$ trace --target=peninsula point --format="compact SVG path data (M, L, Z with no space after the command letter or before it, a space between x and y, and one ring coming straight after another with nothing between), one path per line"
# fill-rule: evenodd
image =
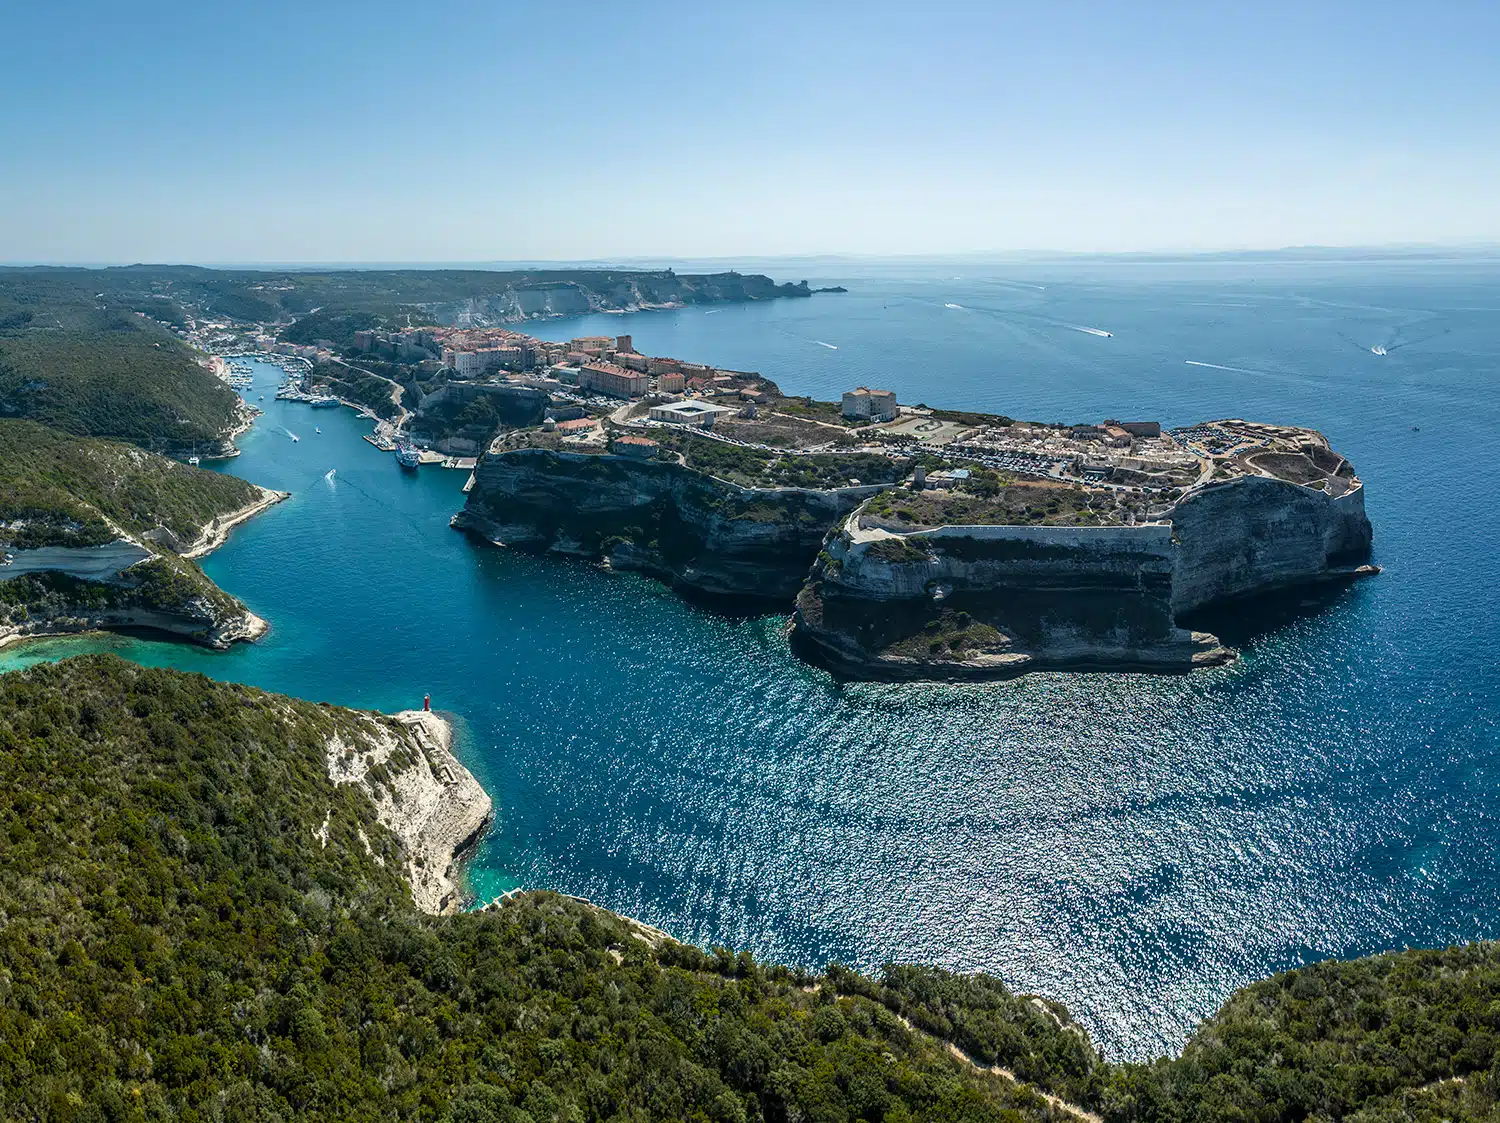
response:
M791 396L761 375L642 355L625 336L573 340L565 362L443 386L441 403L487 401L499 423L478 461L468 501L453 524L491 543L596 560L656 577L685 592L785 606L793 612L793 644L804 657L859 679L998 677L1041 668L1183 670L1225 662L1234 655L1214 634L1185 626L1187 617L1230 601L1292 586L1366 575L1371 536L1361 479L1317 430L1231 419L1167 430L1157 421L1021 422L1005 416L901 404L892 390L857 386L835 403Z

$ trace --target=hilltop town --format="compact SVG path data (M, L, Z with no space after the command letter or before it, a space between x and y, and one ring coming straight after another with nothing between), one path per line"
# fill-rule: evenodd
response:
M450 422L436 447L479 452L468 500L454 524L488 542L590 559L655 576L689 593L795 605L793 640L804 655L853 677L986 677L1049 667L1184 669L1224 662L1234 653L1186 620L1206 607L1288 586L1362 575L1371 539L1361 484L1351 465L1315 430L1231 418L1168 430L1155 420L1105 419L1064 424L903 403L888 389L852 386L837 403L787 395L769 377L638 352L629 335L544 342L515 331L424 332L442 386L417 400L412 429L432 433L429 402ZM408 333L370 334L357 346L400 350ZM481 447L475 431L452 428L483 416L495 431Z
M843 487L904 480L917 490L968 490L1001 476L1020 484L1091 492L1090 502L1050 515L1047 521L1138 522L1158 517L1191 489L1249 474L1285 480L1338 496L1355 484L1352 468L1305 429L1229 419L1165 432L1157 420L1106 420L1065 424L1019 421L1003 416L901 403L891 390L855 386L834 403L787 395L763 374L638 352L630 335L577 337L566 341L544 341L512 329L425 328L354 333L352 363L364 357L413 365L415 420L451 401L514 400L518 387L542 392L547 399L534 425L500 426L487 443L452 430L413 438L449 454L536 447L647 457L715 459L732 478L774 485L805 472L808 457L825 466L841 456L850 470L838 476ZM704 453L697 441L713 441L719 448ZM872 466L872 458L885 459L891 466ZM463 387L439 397L442 386Z

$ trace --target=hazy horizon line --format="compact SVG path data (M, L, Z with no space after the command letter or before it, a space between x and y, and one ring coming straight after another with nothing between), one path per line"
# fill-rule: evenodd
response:
M1115 251L1024 250L991 250L889 253L842 251L767 254L649 255L640 254L581 258L527 258L387 260L382 259L220 260L105 260L83 261L45 260L0 261L0 269L94 269L172 267L215 269L358 269L498 270L504 268L612 268L624 265L658 265L685 262L717 263L754 262L1006 261L1235 259L1342 254L1404 257L1435 254L1475 255L1500 252L1500 241L1477 240L1445 242L1403 242L1364 244L1304 244L1270 248L1170 249Z

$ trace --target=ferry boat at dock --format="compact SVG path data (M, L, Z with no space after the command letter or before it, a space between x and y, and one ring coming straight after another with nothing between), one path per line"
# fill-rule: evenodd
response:
M327 408L335 408L342 404L337 397L327 396L320 396L309 399L309 403L314 409Z
M421 460L420 450L412 446L403 444L396 447L395 454L396 460L403 470L415 470L419 467Z

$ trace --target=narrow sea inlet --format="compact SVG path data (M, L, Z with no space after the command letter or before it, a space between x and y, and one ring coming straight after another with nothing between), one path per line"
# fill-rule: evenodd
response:
M279 371L260 366L248 397L267 411L222 469L293 497L239 528L204 569L273 626L265 640L223 654L122 636L46 641L0 652L0 670L96 648L336 704L394 710L432 702L457 720L459 753L495 799L498 821L469 868L481 900L519 884L574 892L700 943L723 943L792 963L915 961L996 972L1014 986L1063 1000L1112 1057L1143 1057L1175 1046L1236 986L1305 960L1500 935L1496 775L1500 593L1480 579L1500 524L1485 482L1458 469L1500 455L1500 399L1471 387L1500 371L1500 269L1363 264L1358 281L1335 265L1197 265L1056 265L953 280L954 270L892 266L814 283L846 284L850 293L763 304L546 323L527 329L559 336L628 329L650 351L762 371L789 391L828 397L857 384L891 385L905 401L1079 421L1131 414L1175 425L1230 416L1319 427L1365 479L1382 578L1302 604L1250 637L1239 664L1186 676L1051 674L982 685L842 685L790 655L781 615L732 618L695 609L652 581L475 545L449 528L466 474L431 467L410 474L360 438L370 427L351 413L273 401Z

